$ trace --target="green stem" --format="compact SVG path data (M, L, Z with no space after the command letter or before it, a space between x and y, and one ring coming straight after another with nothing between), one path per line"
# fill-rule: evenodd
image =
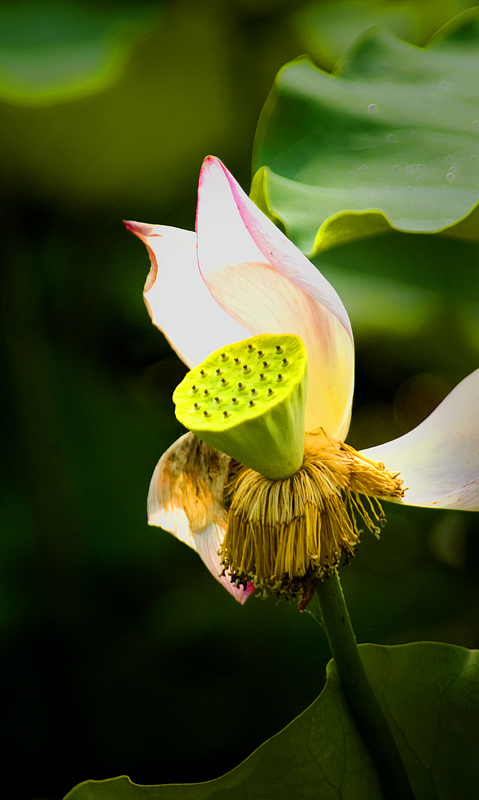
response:
M328 578L319 582L316 591L322 621L345 695L354 720L372 756L386 800L415 800L402 762L386 719L365 673L350 620L338 574L335 570Z

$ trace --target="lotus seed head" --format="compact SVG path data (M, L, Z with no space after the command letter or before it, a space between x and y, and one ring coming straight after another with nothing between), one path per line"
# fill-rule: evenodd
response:
M261 334L249 340L232 343L213 353L189 373L176 389L173 397L179 421L210 445L262 474L275 480L292 474L301 466L304 446L304 406L307 384L307 355L300 337L290 334ZM191 393L198 390L198 385L201 389L201 404L192 403ZM244 363L245 352L257 352L259 357Z

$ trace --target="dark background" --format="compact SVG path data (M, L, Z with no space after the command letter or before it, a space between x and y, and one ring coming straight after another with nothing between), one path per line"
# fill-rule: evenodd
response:
M146 492L157 459L182 431L173 414L171 392L186 370L148 319L141 293L149 265L145 248L122 228L123 217L193 229L198 174L204 155L217 154L248 191L255 124L278 68L308 48L291 12L303 4L266 0L154 3L42 3L3 4L0 9L0 148L3 258L1 276L3 375L0 569L0 641L3 780L15 800L59 800L79 781L127 774L138 784L209 780L231 768L303 710L321 690L328 651L322 631L308 614L299 615L295 607L252 599L240 608L210 576L195 554L167 534L146 525ZM351 315L357 345L357 385L350 443L360 448L397 436L422 420L452 387L478 365L477 246L439 238L394 234L337 248L316 261L340 292ZM341 573L358 639L391 645L423 638L478 647L478 520L471 514L390 507L381 543L366 535L355 562ZM400 276L405 295L385 294L384 308L366 303L380 273L391 279L391 256L405 264ZM466 303L450 290L462 279L475 289ZM355 284L346 278L355 263Z

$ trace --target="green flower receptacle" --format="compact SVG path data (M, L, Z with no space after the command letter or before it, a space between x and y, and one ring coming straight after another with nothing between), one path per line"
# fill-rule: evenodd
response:
M298 336L290 334L262 334L229 345L213 353L186 375L173 394L178 420L202 440L271 479L282 479L290 476L302 466L304 448L304 414L307 386L307 356L303 342Z

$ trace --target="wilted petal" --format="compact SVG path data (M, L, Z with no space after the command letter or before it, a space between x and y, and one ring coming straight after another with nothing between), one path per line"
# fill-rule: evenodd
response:
M206 356L226 343L241 340L250 334L225 312L212 297L202 278L198 268L195 233L175 228L128 221L124 225L144 242L150 255L151 267L144 289L144 297L147 308L154 324L161 330L180 357L190 368L201 362Z
M308 351L309 383L306 411L306 429L311 430L321 426L333 438L344 438L349 425L354 378L354 346L348 316L336 292L316 268L308 260L250 200L219 160L209 157L204 163L200 179L197 215L198 251L200 270L214 298L251 335L259 333L294 333L302 337Z
M151 481L148 497L148 522L169 532L198 552L207 567L217 580L240 602L244 602L252 591L234 587L227 575L223 575L218 550L226 534L227 516L223 503L223 489L229 457L204 443L191 433L187 433L174 442L163 455L156 467Z
M421 424L405 435L385 444L362 451L368 457L384 463L389 471L399 471L407 489L401 503L418 506L479 510L479 369L461 382Z
M222 574L223 570L219 560L218 551L224 539L226 531L226 526L222 523L212 523L206 528L193 534L197 552L214 577L233 595L238 602L244 603L249 596L255 589L251 581L246 588L241 587L234 587L228 574Z

